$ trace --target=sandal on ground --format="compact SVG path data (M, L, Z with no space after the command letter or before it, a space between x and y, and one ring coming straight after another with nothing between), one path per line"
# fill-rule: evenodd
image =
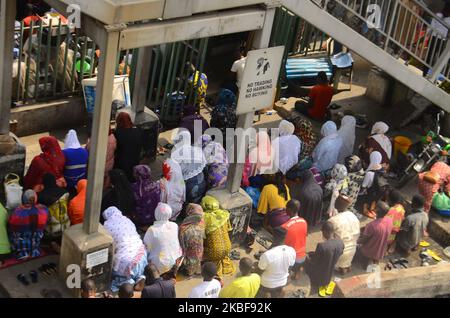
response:
M429 247L430 245L430 243L424 240L422 240L421 242L420 240L419 246L422 247Z
M29 274L31 278L32 283L34 283L34 284L38 282L38 275L37 271L33 270L29 272Z
M237 250L233 250L230 252L230 256L229 256L231 260L240 260L240 258L241 256L239 251Z
M327 296L326 292L327 288L327 286L322 286L320 287L319 288L319 296L324 297L326 297Z
M17 276L17 280L23 284L24 286L28 286L30 284L26 277L25 276L25 275L21 273L22 274L18 274Z
M333 281L331 281L328 285L326 289L326 295L327 295L331 296L333 293L336 286L336 283Z
M37 269L43 274L48 277L51 276L50 268L48 264L44 264Z

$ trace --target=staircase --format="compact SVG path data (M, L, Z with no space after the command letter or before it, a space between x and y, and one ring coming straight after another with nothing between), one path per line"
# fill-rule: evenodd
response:
M282 6L353 51L381 69L394 78L428 100L450 113L450 95L438 86L441 81L450 81L450 44L447 44L448 34L441 40L430 41L431 35L442 34L443 29L448 31L449 27L445 22L430 11L419 0L377 0L373 1L361 0L280 0ZM427 77L422 76L422 68L427 68L431 71ZM408 65L408 61L412 61L416 66Z

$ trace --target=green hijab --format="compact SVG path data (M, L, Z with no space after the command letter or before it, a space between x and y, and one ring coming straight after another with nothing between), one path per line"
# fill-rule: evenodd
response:
M204 211L205 227L206 234L212 233L220 228L228 222L230 214L228 211L220 209L220 205L217 199L211 196L206 195L201 201L201 205Z

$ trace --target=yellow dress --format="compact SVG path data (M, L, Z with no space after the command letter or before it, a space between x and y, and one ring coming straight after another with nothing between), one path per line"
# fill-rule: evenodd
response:
M271 211L278 209L285 208L287 203L291 198L289 188L285 185L287 192L287 200L283 197L278 194L278 189L274 184L269 184L264 187L262 191L259 199L257 212L264 215Z

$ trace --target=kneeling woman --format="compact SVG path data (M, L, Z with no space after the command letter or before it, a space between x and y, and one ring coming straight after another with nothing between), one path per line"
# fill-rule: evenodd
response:
M229 254L231 250L231 241L228 233L231 229L230 218L229 220L230 214L228 211L220 209L220 206L218 200L210 196L206 196L201 200L201 205L204 211L205 231L206 239L204 245L204 261L210 261L216 264L217 268L217 272L219 276L233 274L235 270L232 262L229 257Z
M104 227L113 238L114 246L113 271L112 276L112 283L111 290L116 293L122 284L129 283L134 285L143 279L145 279L144 270L148 263L146 249L137 231L135 226L130 219L122 215L122 212L115 207L110 207L103 212L103 216L105 220Z
M257 210L258 214L263 215L265 219L263 224L268 225L272 228L278 227L286 222L290 219L286 212L286 204L291 198L288 186L287 187L285 178L281 172L277 172L272 182L264 187L261 193L259 201Z

